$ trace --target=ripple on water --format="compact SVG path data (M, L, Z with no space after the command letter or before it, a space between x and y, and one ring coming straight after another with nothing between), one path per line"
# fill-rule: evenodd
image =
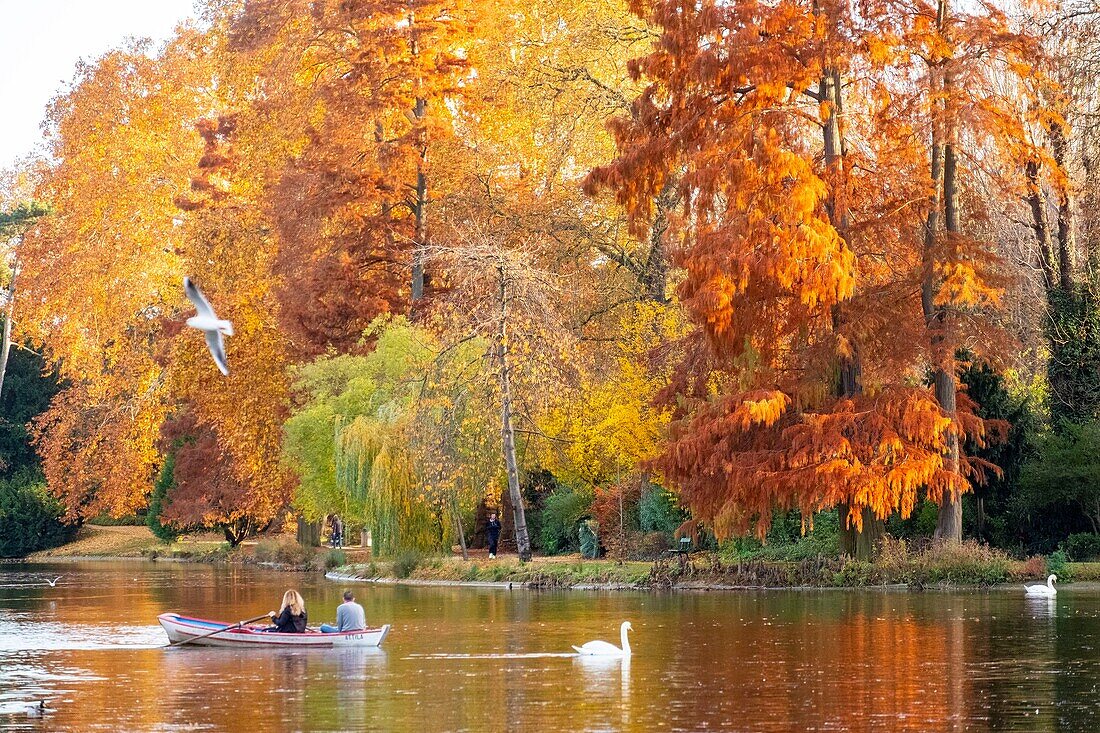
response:
M43 651L158 648L165 645L162 631L159 626L69 624L49 621L37 621L25 614L14 613L0 618L0 654L7 652Z

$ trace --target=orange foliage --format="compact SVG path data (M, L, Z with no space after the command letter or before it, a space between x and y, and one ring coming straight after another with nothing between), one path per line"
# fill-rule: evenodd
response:
M881 519L897 511L906 517L921 497L958 498L980 466L952 461L951 447L962 432L980 439L986 427L971 413L947 414L921 382L934 342L939 350L967 345L986 353L1004 339L986 324L1005 281L989 244L963 232L935 236L934 252L923 250L924 203L931 188L926 133L943 122L913 80L954 52L935 26L935 6L875 4L856 15L844 4L788 1L772 4L635 0L633 10L662 31L654 52L634 62L633 72L651 83L612 127L620 156L588 177L588 190L611 189L641 233L653 215L652 197L674 176L684 208L669 223L684 278L677 292L700 332L683 343L688 357L666 395L680 415L665 453L655 463L696 516L712 524L720 537L751 528L766 533L773 510L798 508L807 513L845 503L850 523L859 528L865 508ZM959 21L957 44L995 44L1007 58L1027 44L1003 33L1005 19L986 7L988 15ZM941 327L948 340L929 341L918 295L928 262L937 274L935 301L960 313ZM952 101L952 112L993 137L996 119ZM971 59L957 69L959 88L978 94L979 65ZM855 382L838 391L838 371L854 368Z

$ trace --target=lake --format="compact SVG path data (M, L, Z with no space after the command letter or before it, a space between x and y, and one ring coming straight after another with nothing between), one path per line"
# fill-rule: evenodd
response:
M39 564L0 564L0 729L38 731L398 731L891 731L1096 731L1100 725L1100 589L1064 587L1055 601L1026 599L1021 588L952 592L842 591L758 591L662 594L354 585L370 624L393 623L382 649L291 651L187 647L169 649L155 616L167 611L234 621L276 609L285 589L295 587L305 596L311 625L333 620L343 586L315 574L280 573L251 567L107 561ZM571 645L598 638L617 643L622 620L633 622L631 661L584 661L568 654ZM50 713L28 718L26 705L45 699Z

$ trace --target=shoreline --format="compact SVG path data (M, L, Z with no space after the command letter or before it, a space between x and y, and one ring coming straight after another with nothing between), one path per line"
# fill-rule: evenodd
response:
M56 562L135 561L250 566L284 572L322 572L329 581L387 585L512 589L662 592L666 591L725 592L768 590L878 589L894 593L1015 587L1044 580L1052 568L1063 587L1074 581L1079 588L1100 580L1100 563L1060 563L1051 567L1043 556L1019 561L978 546L887 555L872 563L837 557L819 557L796 561L730 558L714 553L668 556L652 561L589 560L580 556L536 556L530 563L520 563L514 554L489 560L484 552L473 551L468 561L454 555L422 555L410 552L386 559L371 559L368 549L303 548L289 536L259 538L232 549L213 534L189 535L170 545L159 541L144 527L86 525L71 543L5 562L51 563Z
M525 565L510 557L493 561L476 560L464 561L456 557L431 557L391 562L352 563L329 570L324 577L335 582L415 586L470 587L516 589L664 592L668 591L719 592L771 590L880 590L892 592L913 592L1015 588L1044 579L1046 574L1015 572L996 575L986 566L970 567L951 576L937 571L918 574L913 567L878 567L852 560L822 559L800 563L754 562L729 565L716 556L703 554L679 561L629 562L621 564L610 560L587 560L565 557L537 558ZM1099 587L1095 564L1082 564L1075 588ZM1068 583L1078 571L1070 566L1063 568Z
M1016 581L988 584L942 582L920 586L903 583L852 585L755 585L729 584L691 580L667 585L631 584L619 582L584 582L548 585L524 580L502 580L498 581L384 576L366 577L333 571L323 573L326 580L338 583L356 583L384 586L470 588L505 590L628 592L648 593L731 593L755 591L804 592L853 592L908 593L972 591L1009 591L1020 589L1023 583ZM301 566L290 566L268 563L186 558L153 558L141 556L78 555L51 557L0 558L0 565L31 564L64 564L84 562L111 562L144 563L170 562L179 564L240 565L280 572L318 573L318 569ZM1086 580L1063 584L1062 589L1077 592L1100 591L1100 581Z

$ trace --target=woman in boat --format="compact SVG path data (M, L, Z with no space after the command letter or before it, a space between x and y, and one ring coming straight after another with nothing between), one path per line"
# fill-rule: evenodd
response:
M265 630L286 633L302 633L306 631L307 618L304 600L296 590L287 590L283 596L282 605L278 613L274 612L270 613L275 625Z

